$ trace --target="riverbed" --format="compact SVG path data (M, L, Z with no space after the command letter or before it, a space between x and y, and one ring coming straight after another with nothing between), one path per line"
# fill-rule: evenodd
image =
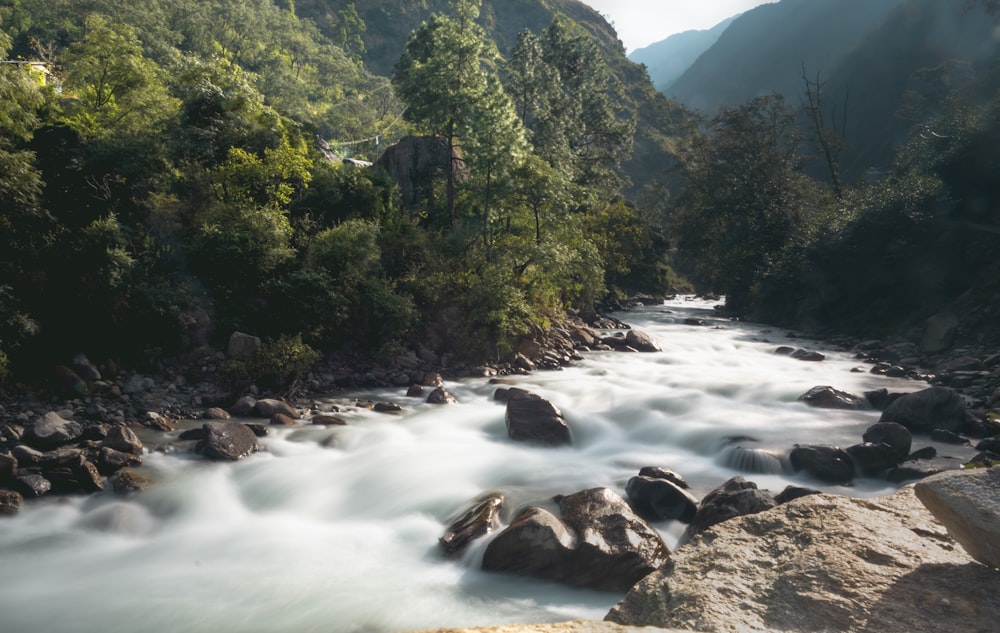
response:
M87 633L203 631L389 633L431 628L601 618L621 595L576 589L477 570L486 539L481 539L460 560L445 560L436 545L449 518L474 497L496 490L506 495L505 521L521 506L601 485L623 492L625 482L643 466L666 466L684 475L698 497L739 473L774 492L792 483L853 496L876 496L897 488L883 481L859 479L850 487L824 485L789 472L781 458L795 443L853 445L880 414L875 411L818 410L796 401L813 386L828 385L859 394L867 390L915 391L927 385L873 375L850 352L836 352L778 329L718 318L708 301L682 299L666 304L635 309L619 317L656 338L662 353L592 352L573 368L510 378L510 382L548 399L562 410L572 429L573 445L556 449L513 443L506 436L503 405L492 400L497 385L481 378L446 384L460 404L435 407L395 389L355 393L351 397L396 402L404 410L396 416L356 408L340 413L349 426L275 429L262 441L264 451L238 463L214 463L184 451L147 453L142 470L157 482L147 490L127 499L108 491L87 497L53 498L27 504L19 515L0 521L0 631ZM803 362L773 352L781 344L825 353L823 362ZM684 525L657 524L669 546L675 545ZM685 325L687 318L705 319L705 326Z

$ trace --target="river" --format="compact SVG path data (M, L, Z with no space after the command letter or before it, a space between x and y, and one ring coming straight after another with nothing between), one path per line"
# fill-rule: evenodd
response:
M436 543L449 516L483 492L498 490L507 494L506 520L519 506L595 486L622 487L644 465L668 466L686 477L698 497L745 468L768 471L745 476L777 492L790 483L858 496L878 495L896 488L884 482L860 479L853 487L824 486L786 472L765 451L781 455L795 443L854 444L879 413L814 410L795 400L815 385L830 385L855 393L876 388L913 392L925 385L850 371L861 364L850 355L822 349L819 343L787 338L785 331L715 318L708 302L682 298L676 302L633 310L621 317L655 337L664 350L655 354L591 353L575 367L512 379L561 407L573 430L573 447L553 449L513 443L505 436L504 407L491 399L496 386L481 378L447 384L460 404L434 407L390 390L351 394L403 405L401 416L357 409L343 413L349 427L277 429L262 441L266 450L236 464L210 462L184 452L147 454L142 468L158 483L127 500L108 491L88 497L64 497L29 503L17 517L0 520L0 631L59 633L275 632L386 633L432 628L601 617L621 597L477 570L484 542L477 543L460 561L441 558ZM825 362L802 362L773 353L779 344L825 351ZM670 546L676 543L683 525L658 525ZM682 324L691 315L709 320L702 328Z

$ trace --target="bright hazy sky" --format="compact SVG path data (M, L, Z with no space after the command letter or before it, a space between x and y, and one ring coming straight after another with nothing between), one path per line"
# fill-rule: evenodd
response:
M752 8L776 0L581 0L599 11L613 23L628 52L662 40L675 33L691 30L706 30L732 16Z

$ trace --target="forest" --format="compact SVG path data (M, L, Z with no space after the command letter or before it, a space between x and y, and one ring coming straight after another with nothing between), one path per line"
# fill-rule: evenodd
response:
M1000 75L996 67L951 65L926 70L924 91L907 94L913 130L884 176L873 182L843 182L837 170L844 143L818 77L803 82L804 105L768 95L709 114L689 110L656 94L643 69L564 12L511 36L489 2L456 0L416 24L389 71L384 60L385 36L350 3L282 0L8 0L0 10L0 176L0 375L8 384L44 381L48 370L78 353L125 366L148 366L201 345L220 345L235 329L263 337L272 356L294 366L334 352L386 358L417 340L469 360L502 360L518 336L552 324L567 311L638 293L656 297L691 288L725 294L731 313L815 330L886 333L913 325L999 277L995 260ZM408 200L385 168L367 166L400 140L432 137L445 157ZM804 170L808 163L822 166L822 178ZM384 55L376 65L368 46Z

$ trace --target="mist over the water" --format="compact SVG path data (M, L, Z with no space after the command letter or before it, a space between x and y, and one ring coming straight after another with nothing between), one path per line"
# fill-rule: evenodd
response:
M599 485L622 491L626 480L645 465L667 466L686 476L698 497L737 473L777 492L790 482L848 495L877 495L895 487L877 480L858 480L853 487L824 486L786 472L781 458L794 443L854 444L879 413L811 409L795 399L818 384L857 393L876 388L913 392L924 385L849 371L860 363L849 355L828 351L824 363L806 363L772 353L779 344L818 348L815 342L786 339L783 331L714 319L709 302L685 300L631 311L624 319L655 337L664 350L657 354L592 353L577 367L513 379L561 408L573 429L573 447L552 449L514 443L506 438L503 405L493 402L495 386L480 378L447 385L461 404L441 408L390 390L351 395L401 403L403 415L350 411L348 427L275 429L262 441L266 451L236 464L213 463L185 453L147 453L143 469L158 483L135 497L121 498L109 491L89 497L68 497L28 503L17 517L0 520L0 566L6 580L0 594L0 631L86 633L209 631L379 633L445 627L600 618L621 596L477 571L485 540L457 561L443 560L436 547L448 518L472 498L494 489L507 494L506 521L518 507ZM668 543L673 547L684 526L659 524ZM682 324L688 315L708 319L705 328Z

